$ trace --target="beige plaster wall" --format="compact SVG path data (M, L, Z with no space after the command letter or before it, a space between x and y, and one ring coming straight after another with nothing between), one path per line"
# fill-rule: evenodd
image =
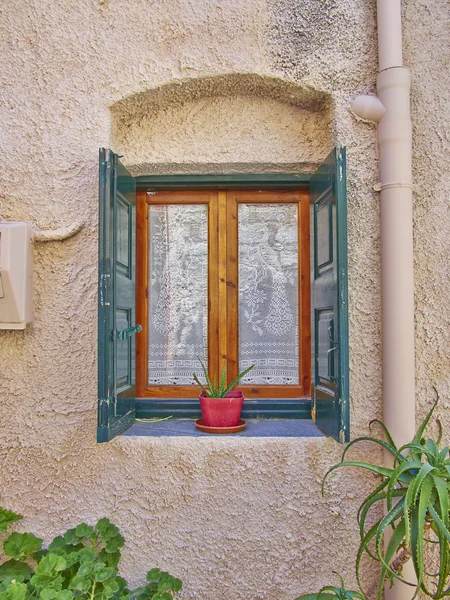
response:
M366 432L369 419L380 415L381 380L378 198L372 187L377 181L375 128L354 120L347 108L355 94L373 92L376 68L375 1L243 0L125 0L11 1L0 6L0 59L2 171L0 214L10 220L27 220L45 229L83 221L84 229L71 240L35 245L35 321L25 332L0 331L1 409L0 446L0 503L28 516L19 529L33 529L47 539L82 520L90 522L106 514L119 525L127 541L122 573L136 584L151 565L166 568L183 579L186 599L287 600L330 581L332 568L354 585L353 562L357 541L355 514L360 495L372 480L355 471L337 474L324 499L320 496L320 481L327 468L339 459L341 448L330 439L272 439L120 438L107 445L96 445L97 148L115 143L135 172L254 170L255 166L271 169L319 161L334 142L348 147L349 256L352 432L354 436ZM408 0L405 4L405 59L413 74L418 413L423 414L429 404L432 383L449 398L448 274L450 226L448 211L449 167L448 30L450 9L446 0ZM373 451L363 447L358 456L373 456ZM370 586L374 571L367 570L366 581ZM272 140L261 152L261 139ZM214 122L225 135L218 137Z
M325 157L333 144L330 113L331 103L328 94L278 78L246 73L228 73L222 75L175 81L160 87L126 97L112 107L112 141L134 174L185 172L220 172L311 171Z

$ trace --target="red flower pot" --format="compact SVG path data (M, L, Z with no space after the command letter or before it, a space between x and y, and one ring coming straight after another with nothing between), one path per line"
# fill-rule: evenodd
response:
M207 397L203 391L199 397L202 416L205 425L211 427L233 427L238 425L243 404L244 398L242 392L238 391L232 391L224 398L213 398Z

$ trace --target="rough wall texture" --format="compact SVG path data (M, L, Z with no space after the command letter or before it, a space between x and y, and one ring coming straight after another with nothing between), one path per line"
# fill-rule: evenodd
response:
M354 583L352 564L356 549L355 513L360 494L371 482L359 473L342 473L333 479L324 500L318 491L323 472L340 457L341 447L327 439L275 439L123 438L106 445L96 445L96 301L97 147L114 142L136 172L205 171L234 169L250 171L318 161L334 142L348 147L352 435L366 432L369 419L380 415L381 380L378 198L371 188L377 181L375 128L355 121L347 109L355 94L373 92L376 72L375 3L362 0L331 1L289 0L175 0L171 2L140 0L75 1L13 0L0 6L2 171L1 215L10 220L27 220L45 229L83 220L85 228L69 241L35 245L35 322L24 332L1 331L1 502L28 517L22 528L33 528L47 539L77 522L107 515L119 525L128 541L122 573L137 583L148 566L160 565L185 580L185 599L287 600L330 581L332 568ZM413 69L418 414L429 406L431 384L436 384L443 395L449 395L448 269L450 225L448 212L449 166L448 29L450 8L446 0L408 0L405 4L405 63ZM262 138L271 142L260 149ZM374 572L367 571L368 585Z
M179 80L149 91L132 95L116 103L112 108L113 142L118 151L126 157L127 164L134 174L157 172L224 172L241 171L261 172L272 170L304 171L313 169L328 152L333 143L331 134L330 95L304 86L300 86L278 78L252 74L232 73L213 77L201 77L187 81Z

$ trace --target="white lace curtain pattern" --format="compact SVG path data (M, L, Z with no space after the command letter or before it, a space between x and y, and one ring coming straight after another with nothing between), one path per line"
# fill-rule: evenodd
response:
M208 250L207 205L176 205L162 206L156 205L149 208L150 222L150 251L149 274L150 290L149 313L149 345L148 384L153 385L186 385L193 384L193 371L199 372L200 366L197 356L207 357L208 303Z
M243 370L252 363L255 367L242 383L279 385L298 384L299 379L298 364L299 349L298 330L298 207L293 204L251 204L239 204L238 215L239 263L239 369Z
M296 204L250 204L239 204L238 215L239 281L239 371L253 363L255 367L242 383L279 385L299 383L298 295L298 209ZM153 385L192 385L192 372L200 369L197 357L207 357L208 305L208 222L207 205L194 205L154 205L149 207L150 258L149 267L150 296L149 303L149 347L148 384Z

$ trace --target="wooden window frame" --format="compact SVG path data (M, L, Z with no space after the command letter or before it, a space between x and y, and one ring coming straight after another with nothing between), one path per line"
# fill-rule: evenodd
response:
M245 398L304 398L310 396L311 388L310 347L311 342L310 327L310 288L309 275L310 271L309 256L309 193L304 190L280 191L259 190L254 192L247 190L233 190L228 192L227 219L226 227L227 271L226 275L227 295L227 339L226 354L228 361L229 379L233 380L238 374L238 258L238 204L296 204L298 208L298 258L298 288L299 368L300 381L298 385L240 385L239 389L243 391Z
M147 385L148 371L148 348L149 330L148 323L149 307L148 286L149 254L148 209L150 205L206 205L208 209L208 265L217 265L219 260L218 255L218 231L219 207L217 201L217 192L202 190L198 191L190 190L177 194L172 191L160 191L156 194L149 196L146 190L138 190L136 214L137 226L136 255L140 258L136 262L136 318L138 323L142 324L142 334L137 337L136 348L136 396L142 398L191 398L198 397L198 387L191 385ZM208 365L211 372L218 372L220 352L219 333L219 311L214 312L208 309ZM213 303L218 306L219 300L219 286L218 275L215 269L208 267L208 306Z
M148 319L148 296L141 276L148 271L147 222L146 216L142 212L147 210L147 191L159 191L158 200L152 203L167 204L168 197L160 193L178 190L191 195L209 194L207 201L204 195L198 203L211 203L211 195L218 195L217 210L209 210L208 224L210 229L226 214L226 192L234 192L237 209L239 191L255 191L260 196L269 190L300 192L304 200L308 196L308 201L302 203L303 210L302 219L309 215L309 174L272 174L264 175L250 174L246 175L186 175L137 177L137 248L139 268L137 275L137 322L144 324ZM142 384L146 376L143 372L148 361L148 337L138 336L136 363L137 371L137 414L141 416L174 414L179 417L196 417L198 412L197 388L193 386L146 386ZM310 352L301 351L300 358L301 364L300 368L305 377L303 391L300 395L297 386L265 386L263 399L256 386L240 386L246 397L247 417L311 418L310 381ZM225 296L230 294L229 276L237 278L237 263L234 274L226 271L226 260L230 265L230 256L221 256L222 240L217 245L211 244L209 235L208 252L211 257L217 256L219 273L212 274L218 285L209 280L209 294L217 298L220 305L226 301ZM218 370L214 362L225 354L229 359L230 378L237 369L237 356L230 356L230 343L229 334L219 327L219 322L209 320L209 364ZM310 330L309 303L303 296L299 304L299 317L303 332ZM302 251L299 277L306 285L309 293L309 255ZM237 224L227 226L227 235L237 235ZM310 347L309 333L308 338L307 348ZM234 350L237 355L237 343Z

